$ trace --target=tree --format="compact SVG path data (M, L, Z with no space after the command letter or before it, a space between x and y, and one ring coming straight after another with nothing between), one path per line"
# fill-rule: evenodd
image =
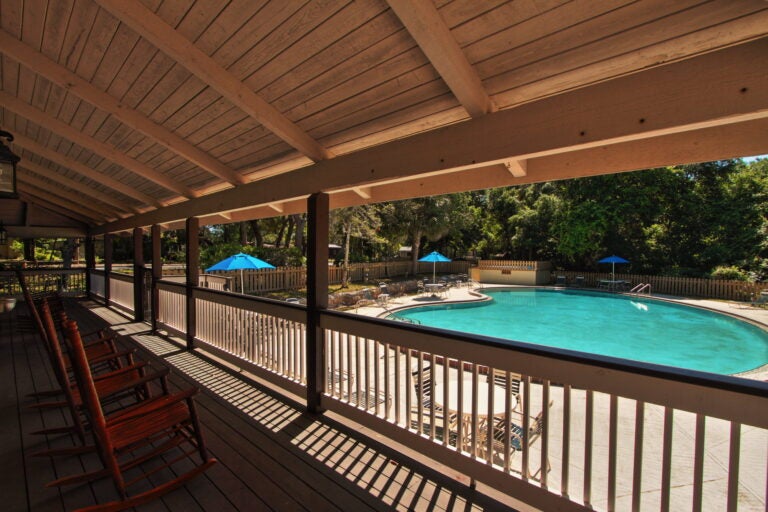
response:
M344 288L348 286L349 278L350 243L352 237L362 238L374 242L378 242L379 238L378 231L381 225L381 220L375 205L364 205L334 210L331 213L331 223L332 229L341 233L344 239L343 243L344 251L342 282L341 286Z

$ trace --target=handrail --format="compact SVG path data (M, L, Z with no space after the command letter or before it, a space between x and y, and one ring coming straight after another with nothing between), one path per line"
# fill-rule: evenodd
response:
M651 284L649 283L640 283L631 289L629 293L632 294L638 295L644 292L645 291L647 291L647 295L651 295Z

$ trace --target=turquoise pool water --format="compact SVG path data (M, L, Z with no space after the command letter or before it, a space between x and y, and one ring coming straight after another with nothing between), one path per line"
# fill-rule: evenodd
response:
M433 305L397 312L394 316L416 320L424 325L585 352L723 374L731 374L754 369L768 362L768 333L753 325L725 315L687 306L633 297L567 290L524 289L526 290L484 290L494 300L482 303Z

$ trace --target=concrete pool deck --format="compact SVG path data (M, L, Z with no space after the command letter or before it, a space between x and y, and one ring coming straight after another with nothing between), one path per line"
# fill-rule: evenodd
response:
M765 488L768 454L768 431L742 424L741 429L739 480L739 510L764 511L766 507ZM729 454L730 422L707 417L703 493L709 510L725 510L729 472ZM672 487L670 493L670 510L689 510L693 491L690 474L696 440L694 434L697 415L676 409L673 420L674 456L672 460ZM641 510L658 510L660 505L662 443L658 442L663 436L665 417L664 407L646 403L644 428L646 443L643 448L643 486ZM635 400L619 398L619 466L617 470L616 510L631 509L631 496ZM451 288L446 297L418 296L402 296L389 301L386 307L375 305L357 308L357 314L379 317L407 307L483 300L482 289L510 288L509 285L485 285L475 288ZM586 393L582 390L573 390L571 396L572 406L570 419L572 455L569 465L570 478L569 487L571 496L578 500L581 494L584 468L583 452ZM751 307L744 303L654 295L654 297L717 311L749 320L768 328L768 309ZM549 435L549 453L552 470L549 474L550 486L560 488L562 433L554 428ZM608 460L608 421L596 421L593 428L593 458L595 462ZM599 510L606 508L608 473L600 471L591 478L592 506ZM549 411L553 426L562 424L562 388L554 385L549 392L554 404ZM599 393L595 395L594 418L607 418L610 407L608 395ZM768 365L740 376L757 380L768 380ZM531 404L540 403L541 385L531 384Z

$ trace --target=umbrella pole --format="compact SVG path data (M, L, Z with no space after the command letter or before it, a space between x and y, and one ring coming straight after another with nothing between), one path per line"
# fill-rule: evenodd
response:
M436 262L433 261L433 284L437 283L436 282Z
M244 294L244 283L243 270L241 267L240 271L241 283L241 294Z

